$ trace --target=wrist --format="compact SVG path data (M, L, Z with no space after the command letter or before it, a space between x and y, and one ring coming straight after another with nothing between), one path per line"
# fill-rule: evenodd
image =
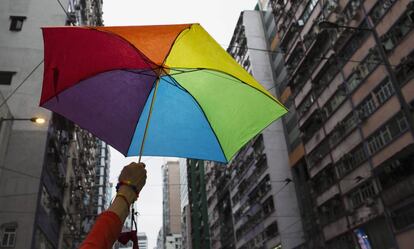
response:
M130 204L132 204L137 199L137 195L136 194L129 186L123 186L125 185L121 186L120 185L118 192L119 193L125 196Z

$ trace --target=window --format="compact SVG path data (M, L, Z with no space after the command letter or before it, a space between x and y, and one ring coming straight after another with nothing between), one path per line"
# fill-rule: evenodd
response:
M333 97L327 102L324 109L327 117L331 115L332 113L336 111L336 110L342 103L346 98L346 96L341 93L342 92L337 90Z
M358 87L363 80L378 66L381 60L377 50L375 48L371 48L368 55L367 55L359 65L354 68L354 71L347 81L350 92L351 91Z
M367 157L362 144L360 144L354 149L348 153L344 154L338 162L336 166L338 175L340 177L342 177L347 174L363 162Z
M327 166L313 178L312 183L312 187L316 194L320 194L322 193L330 187L334 183L336 178L335 176L334 167L330 164Z
M306 22L309 18L314 9L318 2L318 0L310 0L303 13L300 19L301 19L305 24Z
M16 233L17 225L15 224L7 225L7 224L2 228L1 235L1 247L14 247L15 245Z
M391 120L384 126L375 132L368 140L368 148L370 155L375 153L390 142L394 138L398 136L404 132L408 129L408 123L406 117L401 113L399 113Z
M389 141L390 135L388 127L385 127L382 129L376 134L368 140L368 147L370 154L374 154L375 152L379 150Z
M0 85L10 85L12 81L12 78L15 73L16 72L4 71L0 71Z
M378 173L378 177L382 187L382 189L387 189L392 187L396 184L404 182L407 179L414 175L414 155L410 155L410 156L403 158L396 159L390 162L388 162L383 166L382 166Z
M361 46L365 40L370 34L370 32L366 32L365 30L358 30L360 31L355 31L346 44L340 50L340 51L337 56L340 59L338 67L339 68L343 66ZM358 27L359 28L367 28L367 24L364 20Z
M414 223L414 202L411 202L411 203L407 205L392 212L392 218L394 225L397 230L400 230Z
M341 139L347 135L350 131L356 127L358 120L358 119L354 113L350 113L349 115L345 117L342 121L338 122L337 124L329 136L329 140L332 147L333 146L341 141Z
M373 95L369 95L368 97L363 100L363 101L359 106L358 111L358 115L361 120L365 119L367 117L371 114L376 110L376 105L372 96Z
M394 90L392 86L391 81L387 78L385 82L380 85L379 88L374 90L374 92L376 96L379 103L381 104L385 102L387 100L394 94Z
M374 23L375 24L379 23L379 22L387 11L389 10L392 5L393 5L394 1L382 0L381 0L377 2L377 3L372 9L370 14L369 14L371 18Z
M400 18L389 30L381 39L385 50L388 52L392 51L396 45L406 37L406 36L414 26L414 17L413 19L414 14L414 10L407 10Z
M262 154L264 150L264 143L262 134L260 134L252 146L255 152L255 153Z
M314 102L315 100L315 98L312 92L310 92L300 105L297 110L299 113L303 114L307 112L310 108Z
M263 207L262 205L264 215L268 215L272 213L273 212L275 207L274 208L273 196L271 196L263 203Z
M23 23L26 18L25 16L10 16L11 22L9 30L12 31L21 31L22 29Z
M343 215L345 209L342 201L338 195L336 195L336 196L327 201L319 207L318 206L318 211L321 224L325 225L337 219Z
M329 139L324 139L313 151L309 153L308 160L308 164L309 168L312 168L316 163L320 161L329 153L330 147L329 143Z
M275 222L274 222L267 227L265 231L266 237L268 239L270 239L274 237L278 234L278 228L276 220Z
M353 192L349 195L350 201L352 203L350 203L353 208L359 207L366 199L371 197L375 195L376 194L374 186L372 182L371 181L369 182L364 183Z

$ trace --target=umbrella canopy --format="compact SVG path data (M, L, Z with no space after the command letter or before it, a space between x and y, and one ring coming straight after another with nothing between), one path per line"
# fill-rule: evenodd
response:
M248 73L198 24L115 27L57 27L43 28L45 52L44 67L44 79L40 105L66 117L106 142L126 156L166 156L192 158L228 162L242 146L266 127L286 112L285 108Z

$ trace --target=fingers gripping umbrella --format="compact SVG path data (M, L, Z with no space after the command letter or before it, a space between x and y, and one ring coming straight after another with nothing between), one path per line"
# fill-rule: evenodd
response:
M44 79L40 105L66 117L106 142L126 156L168 156L190 158L228 162L245 143L286 112L285 108L247 72L198 24L180 25L115 27L59 27L43 28L45 51Z

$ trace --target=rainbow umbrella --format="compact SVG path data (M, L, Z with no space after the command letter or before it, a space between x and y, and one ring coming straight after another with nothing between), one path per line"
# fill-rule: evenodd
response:
M111 27L53 27L43 28L45 52L44 67L44 78L40 105L69 119L106 142L126 156L166 156L190 158L228 162L242 146L266 127L286 112L285 108L247 72L198 24L178 25Z

